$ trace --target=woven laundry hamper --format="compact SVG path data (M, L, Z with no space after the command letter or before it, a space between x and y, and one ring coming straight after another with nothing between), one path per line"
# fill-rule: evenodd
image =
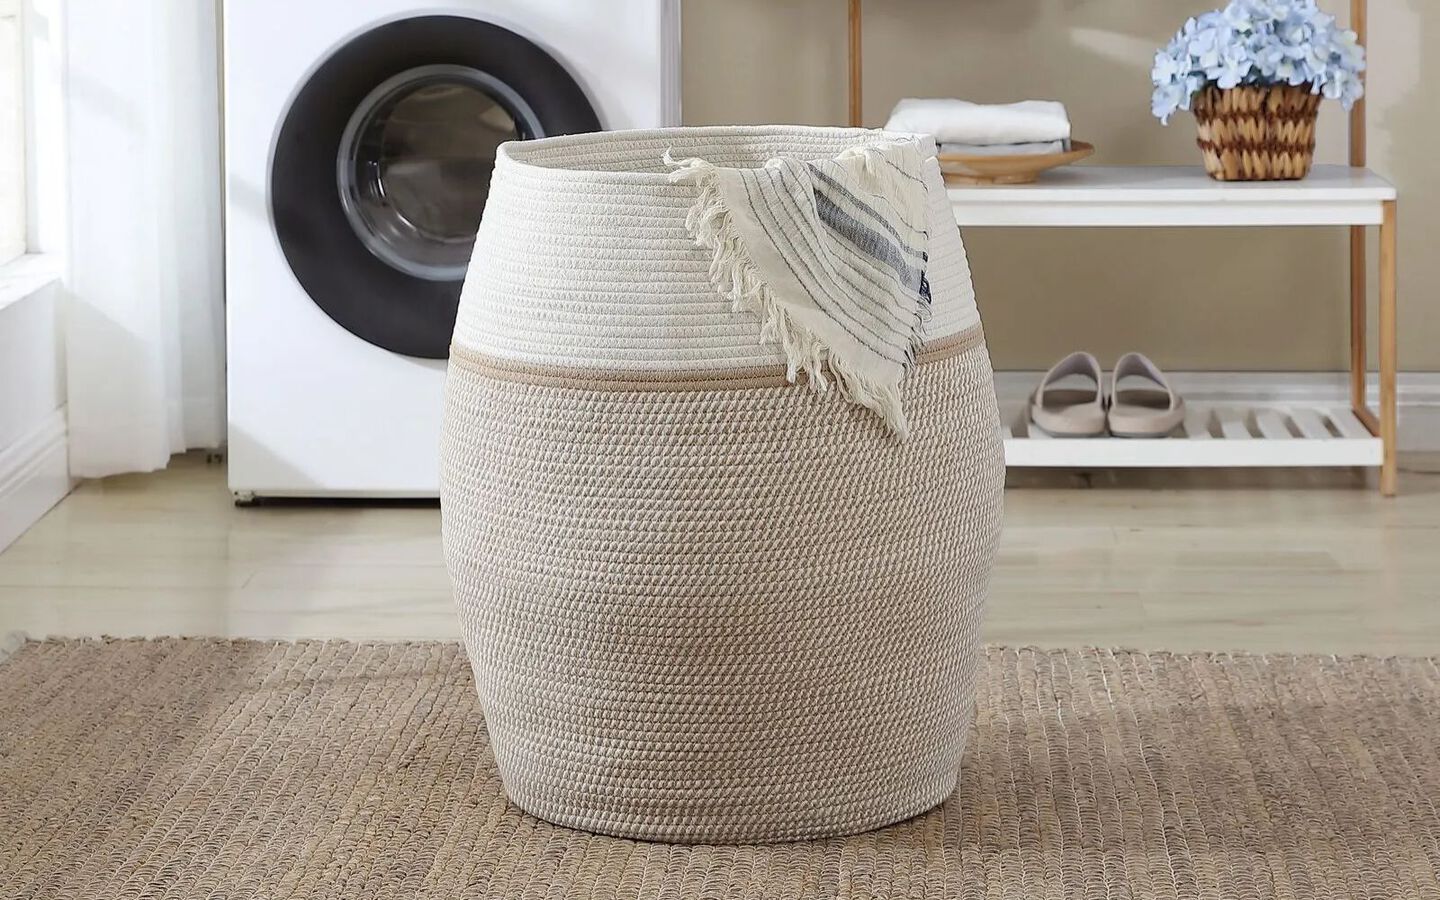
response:
M722 127L566 136L502 145L463 294L450 359L443 455L442 511L446 553L475 680L505 789L519 807L550 822L613 835L683 842L771 842L852 833L906 819L942 801L954 788L973 705L980 620L1000 524L1003 462L991 373L963 249L932 157L928 162L932 314L923 348L901 389L912 435L900 441L867 409L786 381L783 355L760 341L757 316L734 310L709 281L710 252L695 245L684 224L698 188L667 179L664 151L730 166L758 166L771 157L828 158L878 133L834 128Z

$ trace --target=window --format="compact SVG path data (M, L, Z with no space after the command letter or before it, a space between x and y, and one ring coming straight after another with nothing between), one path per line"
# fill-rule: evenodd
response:
M26 125L23 104L24 91L23 34L21 15L22 0L0 0L0 266L26 252L27 212L25 162Z

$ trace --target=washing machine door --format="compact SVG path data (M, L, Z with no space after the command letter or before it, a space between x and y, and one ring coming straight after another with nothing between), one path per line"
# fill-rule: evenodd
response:
M380 25L339 47L316 68L294 97L276 137L270 172L271 212L277 236L290 267L310 298L341 326L370 343L403 355L446 358L461 286L488 191L497 146L504 141L597 130L601 123L581 88L558 61L533 42L498 25L462 16L424 15Z

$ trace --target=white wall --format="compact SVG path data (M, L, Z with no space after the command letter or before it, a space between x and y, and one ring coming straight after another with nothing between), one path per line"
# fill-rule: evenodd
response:
M0 310L0 550L7 546L69 491L64 400L64 371L59 320L60 285L52 281L46 286L12 300Z
M72 484L68 471L65 372L61 318L63 260L65 247L64 134L62 118L62 25L59 0L22 0L25 61L23 84L24 114L10 119L24 122L26 141L21 184L26 201L20 209L27 255L0 265L0 551L67 494Z
M0 309L0 455L29 436L36 427L64 405L63 363L60 357L60 338L57 303L59 286L52 284Z

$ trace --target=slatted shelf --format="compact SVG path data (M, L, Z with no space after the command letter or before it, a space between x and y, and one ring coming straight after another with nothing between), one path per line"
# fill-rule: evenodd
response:
M1183 424L1170 437L1155 439L1101 437L1078 439L1055 438L1031 426L1024 404L1002 410L1007 465L1025 467L1269 467L1292 466L1377 466L1383 458L1382 444L1350 410L1299 406L1192 405Z

